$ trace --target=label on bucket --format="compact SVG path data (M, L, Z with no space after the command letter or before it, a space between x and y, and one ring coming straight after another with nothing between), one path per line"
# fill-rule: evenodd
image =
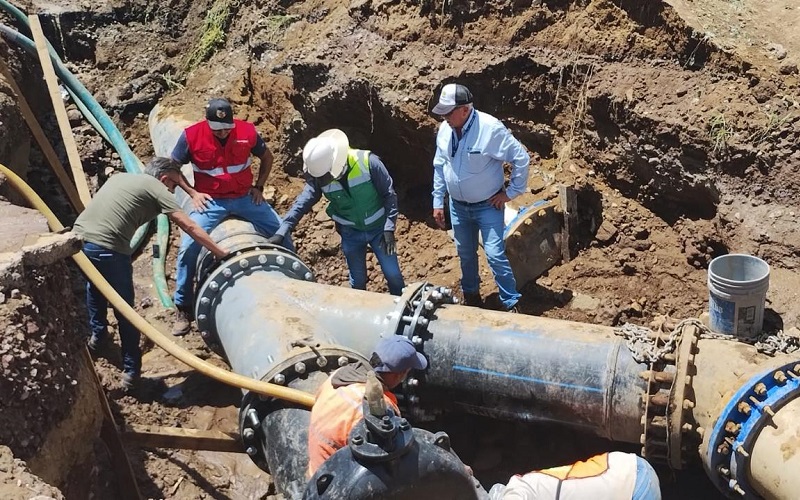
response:
M753 329L756 318L756 306L747 306L745 307L739 307L737 317L737 333L740 335L744 335L749 336L753 334Z
M735 334L734 324L736 308L734 302L722 299L716 296L712 293L709 298L709 316L710 326L713 331L726 334Z

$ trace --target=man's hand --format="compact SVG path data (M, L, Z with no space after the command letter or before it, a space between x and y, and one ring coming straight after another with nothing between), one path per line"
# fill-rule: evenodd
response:
M433 217L436 223L441 229L445 229L445 217L443 208L433 208Z
M382 240L379 245L384 252L388 255L395 255L396 251L396 244L394 234L392 231L384 231Z
M501 190L497 193L488 199L489 203L495 208L499 210L503 209L506 202L510 201L510 199L506 194L505 190Z
M261 205L265 201L263 195L263 189L253 185L250 189L250 193L252 202L256 205Z
M207 207L209 201L213 201L212 196L208 194L195 191L191 196L192 204L195 211L200 213L204 212Z
M284 236L277 234L273 234L275 235L270 236L267 241L272 244L277 245L281 245L283 244Z

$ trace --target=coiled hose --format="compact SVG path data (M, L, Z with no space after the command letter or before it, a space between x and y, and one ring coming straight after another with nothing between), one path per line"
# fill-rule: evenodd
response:
M313 406L315 398L309 393L254 379L219 368L193 355L175 343L140 316L111 286L81 251L71 257L90 281L96 285L117 311L124 315L128 321L157 345L180 361L203 374L225 384L267 396L277 398L308 407ZM7 179L13 188L46 217L52 231L61 231L64 227L42 199L20 178L1 163L0 171Z
M126 171L133 173L141 172L142 164L132 151L113 122L81 82L65 67L48 40L48 50L56 72L69 91L82 114L103 137L118 153ZM163 306L169 308L174 308L168 289L165 272L167 247L169 238L169 221L165 215L161 214L156 219L156 232L159 251L153 255L153 278L157 294ZM37 57L35 43L20 33L7 26L0 24L0 32L10 41L21 47L33 57ZM22 24L29 28L28 19L23 12L5 0L0 0L0 7ZM149 222L138 229L131 242L131 248L135 250L141 246L147 235Z

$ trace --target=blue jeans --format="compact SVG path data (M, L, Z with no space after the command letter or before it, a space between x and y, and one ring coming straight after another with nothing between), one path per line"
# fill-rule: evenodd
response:
M451 219L457 251L460 261L462 274L461 287L465 294L480 293L480 282L478 256L479 232L483 241L483 248L499 289L500 300L506 309L511 309L522 297L518 291L512 269L505 253L505 246L503 238L504 226L504 211L496 209L487 201L469 205L457 201L450 198Z
M365 290L367 281L366 253L367 245L371 247L380 265L387 282L389 290L392 295L400 295L405 286L396 254L391 256L386 254L380 246L383 236L383 226L367 231L362 231L336 224L342 240L342 250L345 256L349 270L349 281L352 288Z
M282 221L273 208L266 201L261 205L255 205L249 195L236 198L219 198L208 202L206 208L203 212L192 211L189 215L191 219L207 232L212 231L225 217L236 216L253 224L259 232L267 236L272 236L278 229ZM176 290L174 294L174 302L179 308L188 309L193 305L193 282L196 269L196 262L202 246L187 234L183 233L177 259ZM283 246L292 251L295 249L288 234L284 240Z
M632 496L632 500L661 500L660 484L656 473L651 465L644 458L636 456L637 464L636 479Z
M111 285L118 294L130 305L134 306L134 296L133 275L131 257L105 248L90 242L85 242L82 250L100 273ZM115 316L118 322L124 371L136 377L140 374L141 367L140 332L121 314L115 310ZM108 302L106 298L92 282L87 280L86 291L87 308L89 317L89 325L92 337L97 341L102 342L108 338L108 325L107 314Z

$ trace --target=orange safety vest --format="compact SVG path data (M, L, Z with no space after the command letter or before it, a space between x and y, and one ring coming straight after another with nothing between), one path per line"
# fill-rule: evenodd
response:
M247 194L253 182L253 175L250 168L251 158L251 149L257 144L257 131L252 123L234 119L234 127L223 146L213 134L206 121L199 122L185 129L186 136L194 175L194 187L197 191L221 198L237 198Z
M309 460L308 477L312 476L325 460L347 444L348 436L355 425L363 419L362 405L366 388L366 383L356 383L336 388L331 383L332 375L323 383L318 391L311 413L308 437L308 456ZM399 417L400 414L396 397L390 391L384 391L384 399Z
M606 472L609 468L608 461L608 452L591 457L585 461L579 461L570 465L555 467L538 471L539 473L551 476L562 481L570 479L579 479L598 476Z
M504 498L519 500L535 499L540 500L572 500L589 498L601 500L631 500L637 473L637 464L635 455L618 452L611 452L594 456L586 460L569 465L536 471L521 476L517 475L511 478L504 492Z

